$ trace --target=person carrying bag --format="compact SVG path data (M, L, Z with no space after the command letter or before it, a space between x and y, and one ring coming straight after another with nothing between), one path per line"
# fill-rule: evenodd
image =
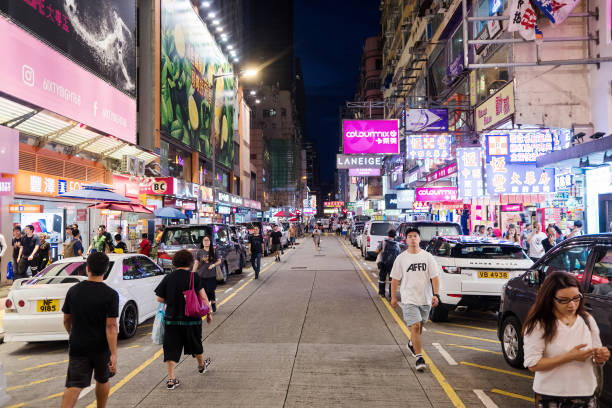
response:
M165 307L164 303L159 303L158 310L155 316L155 319L153 324L152 335L152 340L154 344L163 345L164 340L165 324Z

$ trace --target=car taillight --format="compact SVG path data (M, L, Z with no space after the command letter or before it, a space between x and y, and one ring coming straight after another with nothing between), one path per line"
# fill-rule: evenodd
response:
M23 308L25 306L25 302L23 300L19 300L18 302L18 306Z
M172 256L171 258L166 252L158 252L157 256L158 256L159 260L160 259L172 260Z
M449 294L447 296L456 298L460 298L463 296L460 294Z
M370 244L370 236L367 236L367 245L369 248Z
M5 303L5 307L8 309L12 308L13 304L14 303L10 300L12 299L6 299Z
M442 266L442 270L446 273L453 274L459 274L461 273L461 269L459 267L449 266Z

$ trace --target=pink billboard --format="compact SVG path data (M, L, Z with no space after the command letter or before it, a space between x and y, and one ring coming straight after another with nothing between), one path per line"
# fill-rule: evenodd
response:
M136 143L136 101L113 87L11 23L0 17L0 45L3 61L0 65L0 91L51 111L131 143Z
M399 154L399 121L395 119L390 120L343 120L343 145L345 154Z
M429 188L416 188L416 194L415 201L425 202L448 201L457 200L458 195L457 192L457 187L433 187Z
M381 170L378 168L350 168L349 171L349 176L354 177L376 177L381 175Z

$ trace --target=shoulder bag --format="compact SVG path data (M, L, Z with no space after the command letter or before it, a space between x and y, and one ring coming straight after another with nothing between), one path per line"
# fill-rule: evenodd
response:
M203 317L209 314L210 310L207 304L203 301L195 290L194 286L194 282L195 272L190 272L190 284L189 289L183 292L185 299L185 317Z

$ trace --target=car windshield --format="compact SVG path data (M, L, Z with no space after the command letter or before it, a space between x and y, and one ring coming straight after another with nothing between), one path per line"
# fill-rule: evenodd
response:
M205 235L211 236L212 230L210 226L196 226L188 228L167 228L163 239L162 240L164 244L168 246L187 245L199 245Z
M74 276L87 276L86 271L86 264L85 260L80 262L60 263L55 263L48 266L29 280L25 282L26 285L41 284L47 284L70 283L78 282L78 280L70 278ZM113 266L113 262L111 262L107 271L104 276L104 280L107 278Z
M462 235L462 231L458 225L421 225L417 227L420 233L421 241L429 241L437 236L451 236Z
M395 226L395 225L391 223L372 223L370 231L370 235L386 236L389 230L396 227Z
M465 244L460 244L453 246L451 243L451 256L457 258L475 258L498 259L511 259L516 260L529 259L521 247L514 245L501 245Z

